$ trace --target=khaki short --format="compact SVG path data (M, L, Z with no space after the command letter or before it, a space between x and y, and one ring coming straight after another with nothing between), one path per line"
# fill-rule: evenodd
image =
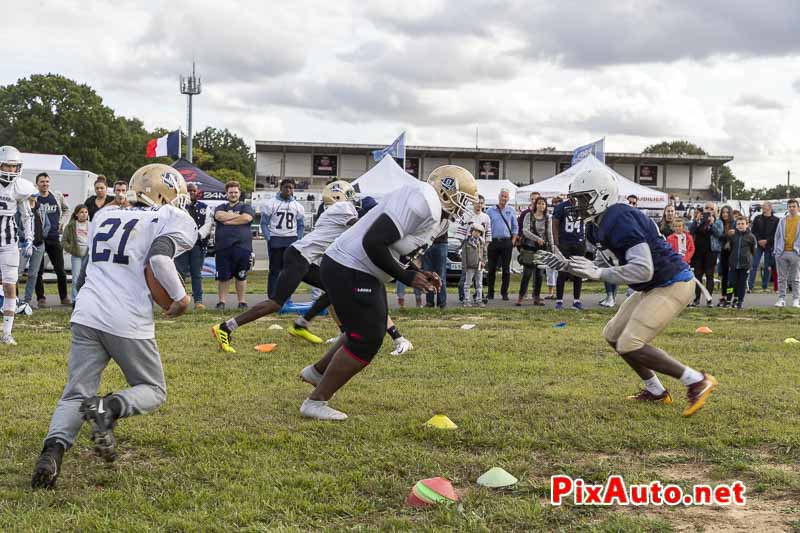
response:
M611 343L615 343L617 352L623 354L632 352L651 342L694 298L695 288L695 280L682 282L677 282L668 286L656 288L645 292L636 292L624 301L616 314L608 323L604 329L603 334L606 340Z

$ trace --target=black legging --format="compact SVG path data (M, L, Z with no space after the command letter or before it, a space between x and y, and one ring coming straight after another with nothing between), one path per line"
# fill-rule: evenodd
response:
M487 280L488 292L487 297L492 298L494 293L497 265L501 266L502 274L502 279L500 292L503 297L507 297L510 280L510 264L512 256L513 248L511 239L494 239L489 245L487 251L487 260L488 266Z
M533 293L535 300L540 297L543 278L543 271L535 266L525 266L523 271L519 293L519 300L523 299L527 293L529 282L533 276Z
M556 286L556 300L563 300L565 284L568 279L573 280L573 300L580 300L582 285L582 279L562 271L558 274ZM584 256L585 252L585 244L581 243L579 244L567 244L559 245L559 249L565 257L580 256Z
M710 295L713 294L714 284L714 272L718 256L718 252L702 250L695 253L692 259L695 277L702 283L704 274L706 278L706 287ZM695 302L699 302L701 293L700 287L696 287L695 294Z
M723 250L719 256L719 267L721 278L721 299L725 298L729 291L733 294L733 286L729 284L730 274L729 268L730 254L731 254L730 250Z
M57 281L59 296L62 301L65 301L67 297L67 279L64 267L63 250L61 243L57 240L44 240L45 251L51 263L57 277ZM44 264L44 260L39 270L35 288L38 300L45 299L45 293L43 280ZM78 273L72 273L76 281Z

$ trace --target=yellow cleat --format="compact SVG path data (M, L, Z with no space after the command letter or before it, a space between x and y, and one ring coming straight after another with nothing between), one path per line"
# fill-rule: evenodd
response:
M236 353L236 350L231 346L230 342L230 338L229 334L216 325L211 327L212 335L218 344L221 351L228 353Z
M717 387L718 383L714 376L704 372L704 379L689 386L687 392L688 404L683 412L683 416L687 417L691 416L701 408L702 408L706 400L713 390Z
M300 327L294 325L288 329L288 333L293 336L301 338L306 340L314 344L319 344L323 343L323 340L309 331L308 329Z

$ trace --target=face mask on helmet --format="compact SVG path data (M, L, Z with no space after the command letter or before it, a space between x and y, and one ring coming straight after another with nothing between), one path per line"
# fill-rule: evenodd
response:
M594 205L597 195L597 191L580 191L568 194L568 198L572 205L567 207L568 214L574 218L587 219L591 218L597 215Z
M0 149L0 184L6 186L13 182L21 175L22 169L22 160L20 152L15 148L11 146L2 146Z

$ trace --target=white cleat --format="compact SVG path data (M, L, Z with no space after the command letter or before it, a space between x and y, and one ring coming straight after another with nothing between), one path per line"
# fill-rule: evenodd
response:
M339 337L340 336L338 336L327 339L325 342L325 344L332 344L338 341Z
M785 299L783 298L779 298L774 305L775 307L782 308L786 306Z
M327 401L317 401L306 399L300 407L300 412L303 416L320 420L344 421L348 418L347 414L332 408L329 406Z
M800 308L800 299L793 299L792 306L794 308Z
M321 382L323 375L319 373L316 369L313 364L311 364L302 369L300 375L300 379L305 382L310 384L316 386Z
M395 340L394 339L395 350L389 353L392 355L401 355L413 349L413 344L402 336Z
M3 335L1 340L2 344L11 345L16 345L18 344L14 338L11 334L6 334L8 335Z

